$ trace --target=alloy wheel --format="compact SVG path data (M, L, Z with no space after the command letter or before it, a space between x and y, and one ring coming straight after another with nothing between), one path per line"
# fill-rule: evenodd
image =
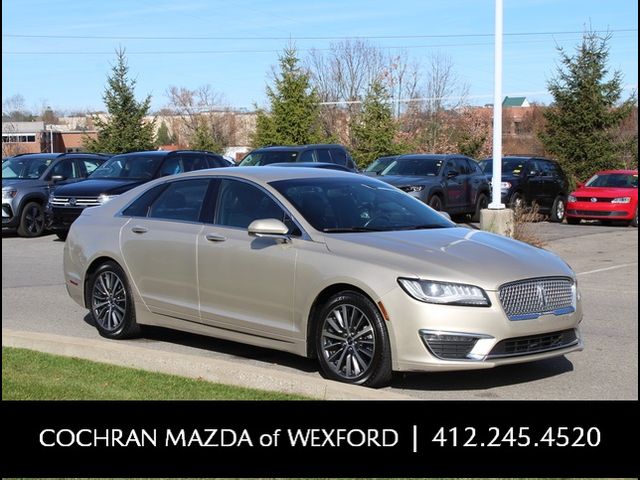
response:
M108 270L101 273L95 281L92 293L91 305L94 317L101 327L108 331L116 331L122 324L125 317L127 305L127 296L124 283L116 273Z
M24 217L25 223L25 227L27 231L30 235L35 236L41 234L44 229L45 220L44 213L39 206L34 204L35 205L30 206L26 212Z
M348 381L359 377L368 370L373 361L375 353L375 341L374 330L372 322L363 311L351 304L342 304L335 307L324 320L321 335L321 345L322 353L326 362L336 374Z

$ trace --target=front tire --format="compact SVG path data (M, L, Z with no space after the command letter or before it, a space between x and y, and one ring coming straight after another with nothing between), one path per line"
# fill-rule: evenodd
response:
M638 226L638 207L636 207L634 218L631 220L630 225L631 226L637 228Z
M55 232L56 236L62 241L66 241L68 235L68 231L66 230L60 230Z
M562 196L558 196L554 201L551 210L550 214L550 218L549 218L551 222L556 222L560 223L564 220L566 213L566 199Z
M315 335L317 357L324 376L337 381L371 387L385 386L390 380L392 375L389 339L384 320L375 305L364 295L351 291L343 291L331 297L318 313Z
M443 205L442 200L438 195L434 195L428 200L428 205L432 208L437 211L441 211Z
M480 222L481 210L486 209L489 203L488 196L483 193L479 194L477 201L474 214L472 216L472 222Z
M112 339L121 339L130 338L138 334L140 329L136 321L133 300L125 273L117 263L110 261L100 266L91 277L88 283L88 300L90 311L95 326L101 336Z
M38 202L30 202L26 204L22 210L20 218L20 223L17 229L17 232L19 236L30 238L40 236L44 233L45 227L45 215L43 207Z

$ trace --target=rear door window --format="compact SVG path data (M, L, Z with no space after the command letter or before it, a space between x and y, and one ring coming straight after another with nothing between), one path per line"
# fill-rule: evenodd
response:
M193 222L199 221L200 213L209 184L209 179L193 179L172 182L158 197L149 208L148 218L166 219Z
M351 168L349 164L346 152L338 148L330 148L331 158L330 162L337 164L345 166Z
M314 162L314 154L313 156L314 151L312 150L305 150L300 156L298 160L300 162Z
M325 149L317 149L316 152L317 161L320 162L328 163L332 163L332 158L329 152L329 150Z

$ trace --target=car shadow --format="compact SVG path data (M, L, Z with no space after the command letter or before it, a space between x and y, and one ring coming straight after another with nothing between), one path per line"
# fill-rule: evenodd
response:
M573 365L566 357L562 356L528 363L507 365L491 369L453 372L399 372L394 374L390 387L404 390L441 391L486 390L498 387L521 384L553 377L573 371ZM293 354L192 333L174 330L162 327L144 325L141 336L132 341L139 343L147 343L160 342L174 344L198 350L230 356L238 359L251 360L291 368L306 373L319 373L319 368L316 360L301 357ZM95 326L91 317L88 313L83 319L88 325ZM493 392L486 392L480 396L488 398L497 397Z
M143 343L161 342L175 344L208 352L222 354L242 359L258 361L282 366L299 370L307 373L318 372L318 366L314 359L309 359L285 352L259 347L207 336L155 326L144 325L141 334L134 342ZM96 327L90 314L84 316L85 322L91 326Z
M399 373L394 376L391 386L398 389L432 391L482 390L530 382L549 378L573 371L573 364L564 356L526 363L507 365L485 370L475 370L451 372ZM490 392L486 392L486 398L493 398L498 396Z

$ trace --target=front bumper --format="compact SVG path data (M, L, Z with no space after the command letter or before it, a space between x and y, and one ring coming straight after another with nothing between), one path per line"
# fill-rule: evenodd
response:
M616 204L608 202L571 202L567 204L566 216L571 217L585 219L629 220L633 220L636 206L631 203L625 204Z
M52 207L50 219L51 221L50 226L51 230L58 231L67 231L70 229L71 225L81 214L84 208Z
M2 201L2 224L3 228L13 228L18 226L19 222L19 216L15 214L15 210L12 202L8 202Z
M562 315L547 314L531 320L509 320L503 310L496 292L487 292L491 302L491 307L474 307L428 304L412 299L398 287L380 299L389 315L388 329L390 334L394 371L443 371L481 369L554 357L582 349L583 343L578 327L582 317L582 308L579 300L574 312ZM442 342L447 340L448 335L455 343L450 350L442 350ZM433 335L431 347L425 336L429 334ZM441 356L443 351L447 352L448 359ZM457 350L458 358L451 358Z

